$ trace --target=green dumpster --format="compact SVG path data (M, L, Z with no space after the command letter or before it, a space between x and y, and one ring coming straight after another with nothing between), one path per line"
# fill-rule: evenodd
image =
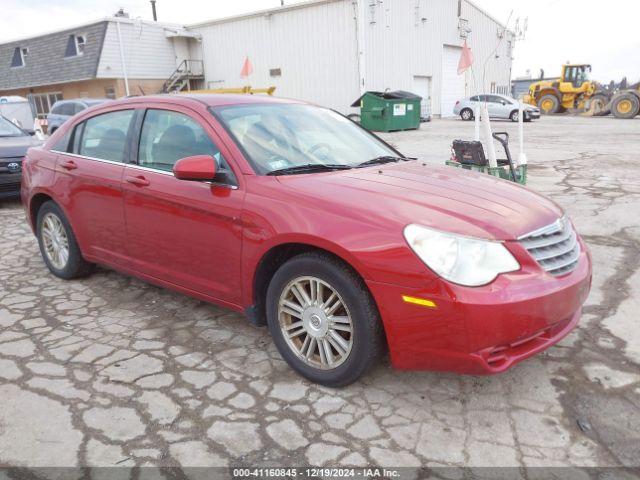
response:
M360 115L361 121L361 125L369 130L387 132L392 131L418 129L420 125L420 107L421 97L412 93L403 91L381 92L368 91L351 105L353 107L360 107L361 111Z

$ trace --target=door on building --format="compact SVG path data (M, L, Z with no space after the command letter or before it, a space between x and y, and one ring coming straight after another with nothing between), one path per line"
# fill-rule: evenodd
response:
M466 96L465 79L465 74L457 75L457 69L461 54L463 48L445 45L443 46L442 67L441 98L441 117L450 117L454 116L453 110L456 102L461 100Z
M431 116L431 76L420 76L416 75L413 78L412 92L422 97L421 106L421 118L427 118Z

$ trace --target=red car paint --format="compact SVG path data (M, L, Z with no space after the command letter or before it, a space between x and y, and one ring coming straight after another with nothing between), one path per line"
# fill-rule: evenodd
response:
M285 244L301 244L329 251L351 265L366 282L380 310L393 365L400 368L444 370L477 374L500 372L560 340L576 325L591 282L591 259L583 240L577 267L559 278L544 272L516 238L553 222L563 215L561 209L551 201L527 189L492 177L413 161L359 169L287 176L257 176L236 143L208 110L212 106L281 101L262 97L222 95L169 96L129 98L88 109L61 127L42 148L29 150L23 169L22 199L33 228L37 204L49 197L57 202L68 218L86 259L240 312L256 304L255 278L259 264L271 250ZM187 114L202 126L221 151L237 178L237 189L209 183L179 180L168 172L156 172L130 164L110 163L52 151L52 147L77 123L96 114L121 109L142 109L151 107L173 110ZM461 287L438 277L412 251L403 237L403 229L409 222L463 235L503 241L522 267L519 271L499 275L493 282L481 287ZM433 300L435 308L404 302L403 295Z

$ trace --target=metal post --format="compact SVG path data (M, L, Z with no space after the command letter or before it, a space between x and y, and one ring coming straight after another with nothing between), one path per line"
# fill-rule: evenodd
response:
M157 21L156 2L156 0L150 0L150 1L152 8L152 12L153 20L156 21Z
M366 90L365 73L365 11L366 7L365 0L355 0L357 14L356 23L358 63L359 83L359 90L361 95L365 93Z
M519 100L519 117L518 121L519 135L519 152L518 165L523 165L527 163L526 156L524 150L524 130L523 126L524 122L524 108L523 103Z
M116 21L117 34L119 46L120 57L123 76L124 81L125 85L125 90L126 96L130 95L126 65L121 35L120 22L116 17L115 23Z
M481 115L480 102L478 101L479 102L474 102L474 140L479 142L480 138L480 119Z

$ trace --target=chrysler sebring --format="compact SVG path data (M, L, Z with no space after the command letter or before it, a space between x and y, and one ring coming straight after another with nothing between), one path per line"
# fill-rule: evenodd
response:
M442 370L473 374L498 373L558 342L576 326L591 283L591 256L567 215L555 203L525 188L490 176L430 165L406 157L371 133L331 110L292 101L254 96L193 94L129 98L87 109L63 124L43 147L30 149L23 164L22 200L46 265L53 274L66 280L88 274L96 263L246 314L253 324L267 325L280 354L300 375L327 386L343 386L357 379L387 351L396 368Z

